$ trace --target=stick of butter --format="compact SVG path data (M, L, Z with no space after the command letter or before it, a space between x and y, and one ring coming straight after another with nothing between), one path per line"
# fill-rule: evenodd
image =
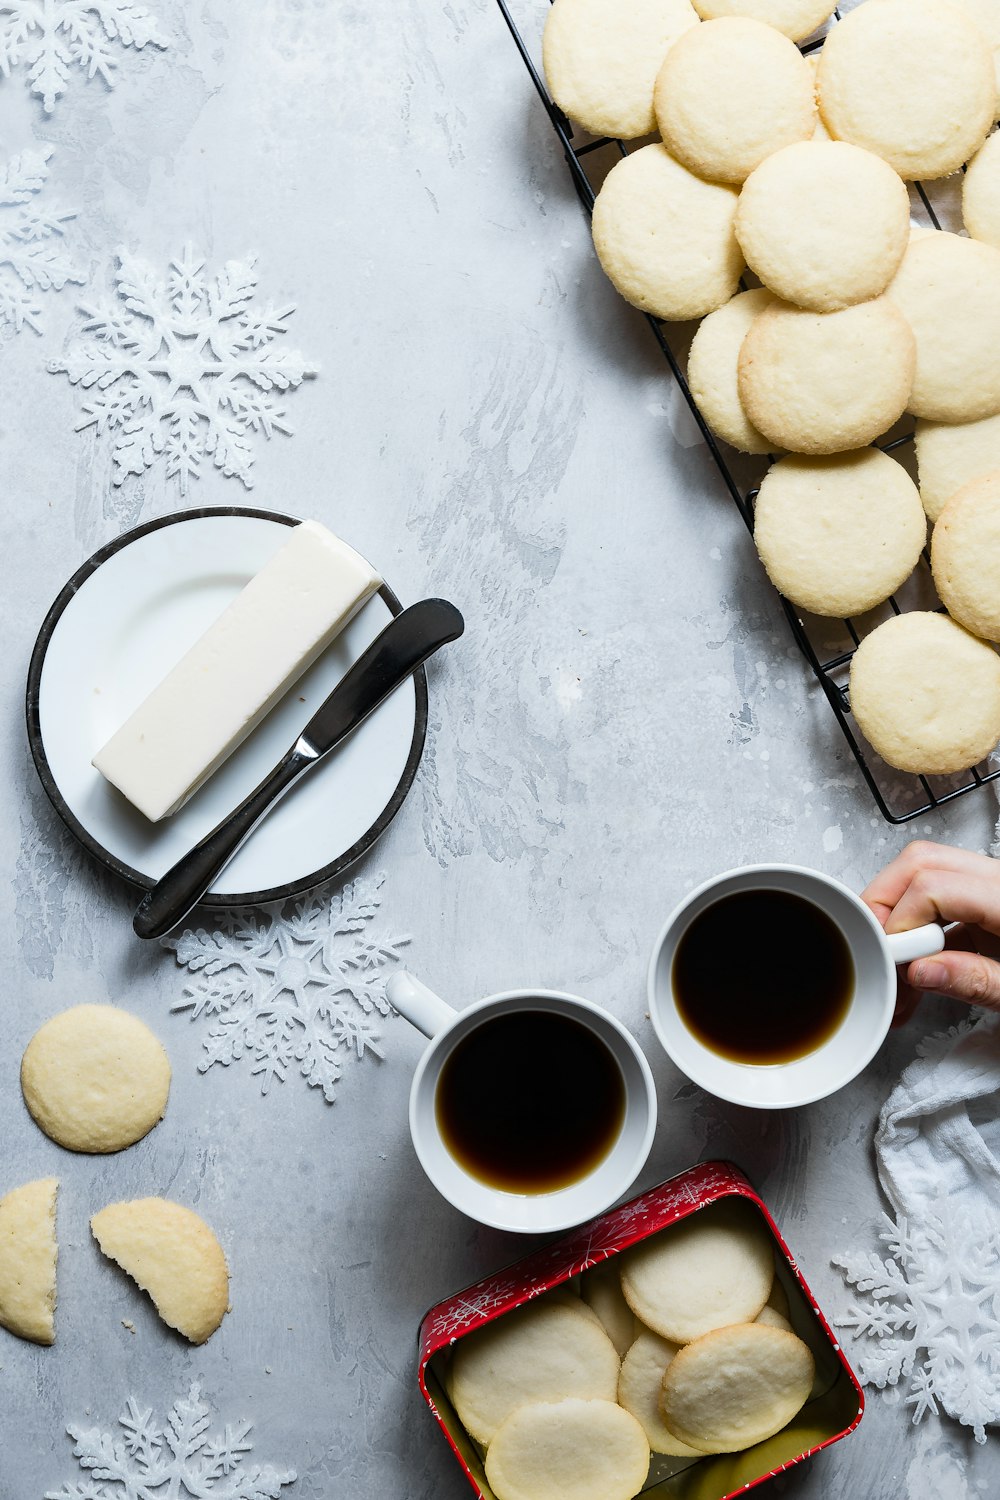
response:
M381 585L382 580L358 553L317 522L307 521L295 526L286 542L93 758L92 765L153 823L173 813L219 768Z

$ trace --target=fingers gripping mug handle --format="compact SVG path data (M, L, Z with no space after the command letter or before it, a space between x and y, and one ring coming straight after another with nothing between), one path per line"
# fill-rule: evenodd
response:
M390 977L386 985L386 995L393 1008L427 1037L432 1038L454 1021L457 1012L407 970L399 970Z
M906 931L885 935L893 962L897 965L906 964L916 959L927 957L942 951L945 946L945 931L940 925L931 923Z

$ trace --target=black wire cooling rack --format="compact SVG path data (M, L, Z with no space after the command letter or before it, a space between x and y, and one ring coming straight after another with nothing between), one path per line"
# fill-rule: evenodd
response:
M926 552L915 574L885 605L859 619L833 620L802 614L786 599L779 595L792 635L824 693L880 812L889 823L900 824L925 814L1000 777L1000 766L992 770L987 762L955 777L910 776L888 767L861 736L850 713L848 682L851 658L862 638L892 613L899 614L914 608L939 609ZM550 97L542 76L505 0L496 1L561 145L578 195L589 216L599 187L615 162L646 141L625 143L609 138L592 138L576 130ZM635 313L645 317L731 497L752 534L754 500L769 459L753 460L719 444L705 422L692 396L685 375L687 348L693 335L693 325L669 324L647 314ZM895 428L878 446L912 468L913 431ZM921 184L912 185L918 202L934 229L943 227L927 192ZM822 34L803 46L806 53L822 45Z

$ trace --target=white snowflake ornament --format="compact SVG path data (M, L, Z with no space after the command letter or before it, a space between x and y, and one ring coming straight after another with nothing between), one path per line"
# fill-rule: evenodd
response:
M68 1428L80 1468L91 1472L90 1481L66 1483L61 1489L47 1492L44 1500L164 1500L182 1496L194 1500L279 1500L282 1489L296 1481L296 1471L244 1462L253 1448L248 1438L253 1423L245 1421L227 1425L222 1433L210 1434L211 1412L195 1383L186 1397L177 1399L162 1426L154 1419L152 1409L143 1409L130 1397L118 1421L122 1433L73 1425Z
M851 1331L862 1344L855 1356L861 1381L882 1388L908 1381L914 1423L942 1406L947 1413L973 1429L977 1443L986 1442L985 1426L1000 1422L1000 1234L995 1227L954 1211L943 1200L940 1212L928 1214L919 1226L901 1218L898 1226L886 1215L880 1238L890 1252L887 1259L871 1251L846 1252L834 1258L846 1281L864 1295L834 1322Z
M293 1067L332 1104L346 1057L362 1059L370 1052L381 1058L380 1021L394 1014L384 992L384 977L410 939L405 936L373 937L371 925L379 909L384 874L350 881L331 900L315 892L283 909L263 909L223 916L215 930L189 930L161 941L192 976L173 1011L190 1010L192 1018L211 1017L214 1022L204 1039L205 1059L198 1067L201 1072L249 1057L266 1096L273 1081L283 1082Z
M89 78L99 75L109 87L114 87L114 45L141 50L148 45L164 48L169 44L149 10L132 0L0 0L0 72L8 78L15 67L27 65L30 90L42 98L45 111L51 113L58 97L64 94L72 66L85 70Z
M0 166L0 321L17 333L25 324L40 333L41 293L62 289L68 282L83 283L86 278L67 253L62 241L66 222L74 218L76 212L45 208L38 197L47 183L51 149L25 150Z
M281 342L294 306L254 305L257 283L254 257L228 261L215 276L207 274L205 260L188 245L171 263L164 279L144 260L119 250L116 296L81 309L86 320L65 358L48 363L51 373L63 373L86 394L76 431L93 426L98 436L113 435L113 483L141 474L163 456L168 477L177 477L183 495L207 456L224 475L237 477L248 490L253 485L253 434L291 433L284 409L285 395L318 369Z

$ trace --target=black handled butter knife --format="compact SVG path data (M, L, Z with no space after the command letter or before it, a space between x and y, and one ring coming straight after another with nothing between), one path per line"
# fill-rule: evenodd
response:
M177 862L142 899L134 915L133 926L137 936L149 940L166 934L189 913L277 801L367 718L402 683L439 648L463 635L464 617L451 603L441 599L426 599L405 609L393 619L357 660L325 700L286 755L248 797Z

